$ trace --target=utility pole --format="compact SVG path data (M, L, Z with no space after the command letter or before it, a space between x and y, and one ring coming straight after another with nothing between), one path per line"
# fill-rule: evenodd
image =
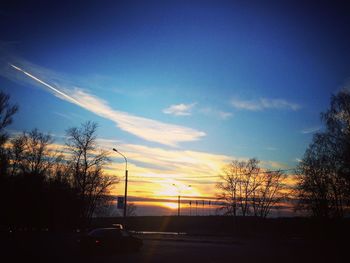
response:
M179 185L173 184L172 185L176 187L178 191L178 216L180 216L180 198L181 192L178 186ZM191 185L188 185L188 187L191 187Z
M124 157L126 165L125 168L125 184L124 201L124 205L123 210L124 208L123 215L124 219L126 218L127 214L127 191L128 177L127 160L127 158L121 153L117 150L118 149L113 148L113 151L117 152L119 154L123 157Z

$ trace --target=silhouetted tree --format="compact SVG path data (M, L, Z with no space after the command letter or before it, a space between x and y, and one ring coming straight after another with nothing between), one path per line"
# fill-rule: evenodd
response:
M252 204L254 215L265 218L267 217L274 205L281 201L286 195L282 192L286 189L284 182L285 176L282 172L278 171L267 171L259 174L259 184L253 192L252 200Z
M12 217L13 221L17 221L17 223L32 226L48 226L50 204L49 202L51 193L51 189L49 180L55 159L55 155L49 148L53 141L50 135L45 134L35 129L29 132L26 132L11 139L9 146L9 157L11 161L10 172L11 177L8 183L11 190L11 197L9 211ZM62 192L62 199L64 197Z
M9 99L10 99L9 95L6 94L1 91L0 92L0 145L4 145L3 144L6 140L8 138L7 134L4 130L7 126L11 124L13 120L12 118L14 114L18 111L18 107L19 106L10 104Z
M224 214L236 216L239 211L242 216L248 215L251 211L251 200L253 196L254 192L259 185L259 173L260 169L258 159L253 158L246 161L233 161L227 166L223 170L223 175L220 176L221 180L216 186L221 190L218 197L223 203L222 209L226 210Z
M19 227L28 227L57 229L62 227L69 228L77 226L81 217L90 218L96 206L111 198L107 195L111 185L115 184L117 179L103 175L102 168L108 161L106 153L97 149L95 133L97 125L89 122L83 125L80 129L74 128L68 130L68 148L71 154L61 154L53 150L53 140L51 136L43 133L36 129L15 136L10 141L5 129L12 121L12 116L17 112L17 106L10 105L9 96L0 91L0 205L2 212L0 223L14 228Z
M6 127L11 124L13 120L13 116L18 110L18 106L10 103L10 99L9 95L5 94L4 92L0 91L0 176L4 176L7 174L7 170L9 163L8 153L5 144L8 139L8 135L6 131L5 130Z
M234 216L240 215L245 216L251 214L261 217L266 217L270 212L272 207L283 198L284 182L285 176L279 171L263 171L259 166L259 161L254 158L247 161L233 161L223 169L223 173L220 177L220 182L216 185L220 192L217 198L222 201L222 205L221 210L224 210L224 214Z
M60 158L56 158L53 167L51 175L48 179L46 184L47 190L48 208L47 206L48 220L48 224L49 228L54 230L60 228L72 228L78 226L79 222L79 210L80 206L79 197L76 190L72 186L69 179L68 175L66 171L67 166L62 165L62 161Z
M346 183L346 194L349 199L350 192L350 93L349 89L344 89L337 94L332 96L330 108L326 112L321 114L321 117L326 126L326 132L329 142L329 150L334 162L334 167L336 167L336 171L339 176L345 179Z
M2 211L0 219L0 225L2 221L3 222L7 223L11 221L12 217L9 213L9 209L11 208L11 202L9 202L12 192L11 181L8 175L9 169L11 162L9 154L9 150L5 143L8 141L9 136L5 129L8 125L12 124L13 116L18 110L18 106L10 103L10 96L1 91L0 92L0 206Z
M107 152L97 148L96 139L97 124L92 122L86 122L78 128L74 127L67 130L67 148L70 155L69 162L73 186L77 191L80 197L81 205L80 215L82 220L82 224L88 223L92 216L97 206L101 205L105 200L105 196L107 196L112 186L118 182L117 178L105 175L103 172L103 168L109 161Z
M217 185L217 187L220 191L218 198L225 204L221 207L224 211L224 214L229 215L236 216L237 214L239 195L239 189L240 179L244 163L234 160L229 164L224 167L221 175L220 176L221 181Z
M240 174L239 189L239 205L243 216L247 216L250 212L251 200L255 191L259 186L260 182L259 172L260 172L259 162L257 159L253 158L246 161L248 162L243 162L242 173Z
M53 141L51 136L38 131L39 130L35 129L29 132L23 132L23 134L16 137L11 140L12 147L11 148L12 169L11 174L13 175L18 173L26 175L39 176L45 177L49 172L53 163L54 156L53 152L49 150L49 146Z
M303 158L298 167L299 176L298 189L299 204L298 208L310 210L314 216L321 217L342 217L349 206L350 188L350 92L347 90L343 90L336 95L332 95L330 109L320 115L325 125L325 130L317 133L313 136L313 140L306 151Z

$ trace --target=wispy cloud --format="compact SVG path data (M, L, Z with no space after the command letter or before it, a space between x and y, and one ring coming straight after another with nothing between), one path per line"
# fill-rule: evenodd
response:
M232 115L233 114L229 112L219 111L218 110L218 115L221 119L225 120L231 117Z
M231 112L227 112L219 110L210 107L206 107L201 109L200 108L200 112L204 114L209 116L213 116L218 118L222 120L226 120L232 117L233 114Z
M193 186L186 193L186 197L191 195L200 196L212 195L215 190L214 185L217 183L218 177L222 167L233 159L237 159L232 156L223 155L204 152L174 149L166 149L135 144L129 144L113 140L104 139L98 140L99 146L109 151L113 145L118 145L118 149L128 157L129 180L134 180L138 187L130 188L131 194L136 190L150 191L149 196L159 197L168 195L177 196L177 189L173 187L173 183L181 187L189 184ZM107 174L123 176L124 168L124 160L120 159L120 155L116 155L112 162L106 170ZM205 190L209 183L211 191ZM123 191L121 184L118 191Z
M216 193L215 184L219 181L219 176L224 166L233 160L247 160L247 158L205 152L173 149L165 149L158 147L153 147L136 144L129 144L119 140L106 139L102 138L97 140L98 147L111 153L112 162L105 167L104 172L109 175L116 176L123 179L124 173L124 159L120 156L112 153L111 148L116 146L128 159L129 180L130 186L129 191L131 195L139 195L139 191L147 193L146 197L152 197L177 196L177 189L172 185L174 184L184 188L189 184L193 186L182 193L188 196L210 196ZM261 165L266 169L284 169L289 167L283 163L272 161L261 161ZM70 155L64 142L50 145L50 150L60 152L64 157L69 157ZM124 184L118 184L112 193L123 193Z
M186 104L180 103L182 104L178 104L172 105L167 108L163 109L163 113L168 114L174 115L177 116L187 116L191 115L191 111L192 109L196 104L197 103Z
M180 186L193 185L185 196L195 195L199 195L203 196L212 195L216 193L215 184L219 181L219 176L224 166L233 160L247 160L247 158L205 152L174 149L172 150L135 144L130 144L120 141L104 139L99 139L98 143L103 149L110 150L114 145L118 145L118 149L128 157L129 163L129 180L134 180L135 184L137 183L137 187L130 189L131 193L137 190L148 191L148 196L152 196L156 197L168 195L177 196L176 189L171 185L174 183ZM124 160L117 154L106 172L112 175L116 174L122 177L124 173ZM266 169L282 169L289 168L289 166L279 162L266 160L268 161L261 161L261 165ZM122 184L118 186L123 193Z
M301 131L301 133L306 134L308 134L313 133L320 130L322 128L319 126L316 126L312 127L306 128Z
M290 102L284 99L278 99L260 98L256 100L243 100L235 98L231 99L231 104L234 108L242 110L257 111L261 111L267 109L280 109L297 111L302 107L298 104Z
M178 146L179 143L189 141L195 141L206 135L204 132L182 126L170 124L147 118L137 116L124 112L112 109L107 102L81 88L73 87L69 82L62 79L57 80L57 74L49 71L40 67L31 65L30 69L25 69L22 66L11 64L6 67L2 66L0 74L12 80L38 85L45 88L56 96L61 99L77 105L100 116L108 119L116 123L117 127L125 131L141 138L145 140L159 143L171 146ZM51 75L55 77L51 79Z
M219 177L222 167L234 159L243 159L236 157L205 152L193 151L174 149L172 150L135 144L129 144L119 140L103 139L97 139L98 147L111 152L110 156L113 161L104 168L104 172L109 175L123 178L124 174L124 161L121 156L113 154L110 149L116 145L121 152L128 158L128 164L130 188L129 191L131 195L139 195L138 192L147 192L146 197L152 197L177 196L178 190L172 185L175 184L182 189L182 193L188 196L201 196L203 197L215 194L215 185ZM52 151L58 151L67 157L70 157L66 147L63 142L60 144L54 144L49 147ZM124 191L123 184L118 184L113 191L114 194L120 193ZM186 188L189 184L193 186L189 189Z
M290 167L290 166L284 163L279 162L275 161L261 161L262 166L263 166L268 169L289 169Z
M182 103L180 104L175 104L163 109L163 113L178 116L188 116L192 115L193 110L197 103L186 104ZM226 120L232 117L232 113L223 111L210 107L201 107L203 108L198 108L196 112L202 114L209 116L211 116L222 120Z

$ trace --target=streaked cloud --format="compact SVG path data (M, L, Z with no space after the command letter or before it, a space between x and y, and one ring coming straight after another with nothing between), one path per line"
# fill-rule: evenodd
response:
M109 151L112 146L117 145L118 149L128 158L129 168L129 180L135 180L129 185L137 185L137 187L130 186L131 194L137 195L137 191L148 191L148 197L177 196L177 191L171 184L175 184L182 188L186 196L214 196L217 190L215 186L219 179L222 168L233 160L247 160L247 158L220 154L215 154L206 152L183 150L170 150L157 147L152 147L141 145L124 143L120 141L108 140L99 140L99 145ZM108 168L108 173L112 174L116 174L123 178L124 170L124 161L120 156L112 154L113 162ZM283 169L290 168L288 165L278 162L267 160L261 160L261 166L265 169ZM120 185L117 191L123 192L123 185ZM187 189L186 185L191 185L191 188Z
M176 199L180 188L183 195L187 197L213 197L218 191L215 186L219 179L219 175L222 171L222 168L233 160L247 160L247 158L205 152L173 149L172 150L135 144L130 144L119 140L105 139L98 139L97 142L98 147L109 152L112 162L105 167L104 172L109 175L116 176L123 182L125 171L125 163L122 157L111 150L114 146L128 158L129 184L129 194L132 196L140 196L141 191L142 197L153 198L165 198ZM50 150L61 154L66 157L70 156L66 146L63 141L60 143L56 143L49 146ZM266 169L284 169L289 167L279 162L269 161L261 161L262 167ZM116 185L112 192L117 195L125 192L123 183ZM174 183L178 187L173 187Z
M198 179L200 175L216 175L223 165L233 159L235 157L226 155L214 154L204 152L185 150L173 150L134 144L129 144L111 140L99 140L99 145L109 151L113 145L117 145L118 149L126 155L130 160L130 162L136 162L141 166L151 164L152 168L147 167L148 171L152 170L161 173L173 174L191 176Z
M289 102L287 100L283 99L278 99L260 98L256 100L243 100L235 98L234 98L232 99L231 100L231 105L235 108L240 110L259 111L265 110L268 109L274 109L291 110L296 111L300 109L301 107L300 105L295 103Z
M289 169L290 167L290 166L284 163L279 162L275 161L272 161L268 160L270 161L261 161L261 165L266 168L269 169Z
M164 109L163 108L163 113L168 114L174 115L177 116L187 116L191 115L191 111L192 109L196 104L197 103L186 104L180 103L182 104L175 104L168 107Z
M229 112L219 111L217 113L218 115L221 119L225 120L231 117L232 115L233 114Z
M316 126L312 127L306 128L301 131L301 133L306 134L308 134L316 132L320 130L322 128L319 126Z
M215 185L222 167L236 157L197 151L181 150L176 149L172 150L135 144L130 144L119 141L105 139L98 140L98 144L104 149L109 150L115 146L128 158L129 179L135 182L130 184L130 194L138 195L135 191L149 191L148 197L172 196L177 197L177 191L173 184L175 184L182 188L186 196L201 196L212 195L215 191ZM124 160L117 155L111 154L113 161L108 167L106 173L117 175L123 178L124 170ZM123 186L119 185L115 192L123 192ZM191 189L185 189L187 185L191 185ZM209 184L211 191L206 190Z
M212 196L216 192L215 185L222 167L234 159L247 159L238 157L191 150L172 149L134 144L130 144L120 141L102 139L98 142L103 148L110 151L113 162L106 168L105 172L123 178L124 174L124 160L113 154L111 148L115 147L128 157L129 178L130 182L129 189L131 195L137 195L141 191L147 193L151 196L172 195L176 198L177 193L171 185L175 183L181 187L191 184L191 189L186 191L186 196ZM63 100L83 108L97 115L112 121L122 130L146 140L176 147L180 142L199 140L205 133L191 128L165 123L119 111L113 108L105 101L85 89L80 88L62 78L57 74L33 65L27 66L20 64L9 66L4 74L0 69L0 74L25 84L33 84L43 88ZM261 163L267 167L280 168L285 166L277 162L267 161ZM59 150L64 155L69 155L64 146L54 145L52 149ZM232 114L213 110L219 118L228 118ZM124 192L123 184L117 184L115 194Z
M79 106L97 115L115 122L118 128L145 140L171 146L178 146L178 143L198 140L202 137L206 135L204 132L183 126L170 124L147 118L137 116L111 108L107 102L81 88L73 87L69 82L62 79L56 82L57 76L56 72L51 74L56 77L50 82L51 73L47 70L43 70L39 67L31 65L30 69L25 69L17 65L10 64L6 70L2 69L0 74L10 79L24 83L28 83L35 84L45 88L59 98Z
M201 113L209 116L213 116L222 120L226 120L232 117L233 114L231 112L227 112L215 109L211 107L206 107L199 110Z

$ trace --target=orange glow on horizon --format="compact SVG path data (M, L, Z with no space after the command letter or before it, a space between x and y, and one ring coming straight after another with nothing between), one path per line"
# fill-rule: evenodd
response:
M178 204L173 202L162 202L158 203L158 205L171 209L176 209L178 208Z

